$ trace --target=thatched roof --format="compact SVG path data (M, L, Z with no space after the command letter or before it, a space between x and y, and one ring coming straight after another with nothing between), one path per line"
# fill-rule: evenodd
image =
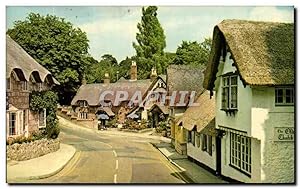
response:
M97 108L96 112L101 111L105 112L107 115L111 117L111 116L115 116L115 114L111 109L110 107L101 107Z
M128 98L129 100L136 91L141 91L143 97L152 83L149 79L144 80L138 80L134 81L126 80L119 80L115 83L110 83L106 84L102 83L88 84L82 85L77 92L71 103L71 105L76 105L79 99L80 100L86 100L89 105L92 106L96 106L100 104L100 95L105 91L112 91L114 92L114 96L113 96L109 94L105 96L105 100L110 100L108 101L114 102L117 90L118 91L127 91L128 93Z
M231 52L232 58L240 76L244 84L255 85L283 85L294 84L295 62L294 31L294 23L288 23L260 22L237 20L224 20L214 28L213 37L213 43L208 65L205 72L205 79L203 84L204 88L211 90L213 89L220 57L222 53L221 49L227 46L228 50Z
M46 78L47 78L51 81L56 84L60 83L54 78L50 72L31 57L23 48L7 35L6 36L6 78L10 77L12 71L14 70L20 79L23 80L29 81L30 75L33 74L33 75L38 82L44 82Z
M167 69L167 80L168 94L171 95L173 91L195 91L196 92L196 96L202 93L204 89L202 85L204 75L203 73L204 69L196 68L192 66L188 65L169 65ZM180 98L180 94L177 92L177 97L176 95L175 103L177 103L178 102ZM186 96L187 98L184 102L188 102L188 96Z
M184 128L191 131L192 130L196 127L197 132L202 132L205 130L204 129L213 135L214 134L215 112L215 102L214 95L211 99L209 91L205 91L198 97L195 103L199 103L199 106L192 106L188 108L182 116L182 117L178 119L177 124L182 124ZM205 127L210 127L208 128Z

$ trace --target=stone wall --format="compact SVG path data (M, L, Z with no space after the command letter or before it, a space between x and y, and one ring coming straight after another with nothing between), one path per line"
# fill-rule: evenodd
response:
M51 140L45 139L40 139L42 140L38 140L28 143L24 143L20 144L16 143L11 145L7 145L7 158L12 159L10 160L22 161L31 159L39 157L47 154L53 152L57 151L60 147L60 143L59 139L54 139L56 140L50 139Z

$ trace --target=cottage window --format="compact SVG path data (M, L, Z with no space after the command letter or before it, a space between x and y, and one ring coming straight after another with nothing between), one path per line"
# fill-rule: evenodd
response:
M229 76L223 76L222 94L222 109L225 110L233 110L237 109L237 75L233 75Z
M87 112L80 112L79 114L79 118L82 119L87 119Z
M79 104L80 107L87 107L87 101L83 100L84 101L80 101Z
M46 126L46 109L45 108L39 112L39 125L38 123L39 127L40 128L45 128Z
M42 91L43 89L43 83L37 83L38 87L38 91Z
M207 149L207 135L203 134L202 137L202 151L206 151Z
M251 138L245 136L230 132L230 142L231 140L230 147L230 165L244 173L246 173L249 177L251 173Z
M7 78L6 81L6 86L7 90L10 90L11 88L11 82L10 78Z
M188 135L187 139L188 137L188 142L191 142L192 140L192 134L191 133L193 132L189 131L188 130Z
M200 146L200 134L196 134L196 142L198 149Z
M27 111L25 110L23 110L23 131L27 130L26 129L27 117Z
M191 134L191 142L193 145L194 147L195 145L195 131L192 131Z
M212 136L204 134L202 136L202 151L206 151L209 155L212 155Z
M16 135L16 113L11 113L13 112L9 113L9 135Z
M27 91L28 89L28 85L27 81L21 81L22 85L22 90L23 90Z
M294 88L290 87L281 87L279 88L275 88L275 105L293 105L294 103Z

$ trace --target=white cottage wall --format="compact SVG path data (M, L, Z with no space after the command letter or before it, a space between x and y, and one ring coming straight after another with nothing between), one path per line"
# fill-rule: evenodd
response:
M247 135L251 136L251 113L252 97L252 93L251 88L247 85L245 88L238 75L238 99L237 111L233 114L226 113L225 111L221 110L222 106L222 78L221 80L222 75L228 73L236 71L236 67L232 65L234 60L230 59L231 54L232 53L228 52L225 59L225 62L221 61L218 68L217 78L215 82L216 98L216 128L219 128L219 126L223 126L232 128L238 130L247 132Z
M294 141L276 141L274 132L276 127L294 128L294 106L275 106L275 87L256 87L252 89L253 93L252 116L252 130L253 136L261 140L261 181L268 183L283 183L294 182Z
M199 148L196 143L195 146L191 143L187 143L187 155L198 161L203 164L204 164L209 167L213 170L216 170L216 158L215 141L215 137L213 137L212 142L212 155L208 155L210 154L205 151L202 151L201 146L200 144ZM200 141L202 141L201 138Z

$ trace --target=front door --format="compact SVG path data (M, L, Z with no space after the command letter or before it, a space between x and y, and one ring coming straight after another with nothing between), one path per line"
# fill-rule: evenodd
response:
M216 175L221 175L221 141L222 137L221 139L222 134L218 134L216 137Z

